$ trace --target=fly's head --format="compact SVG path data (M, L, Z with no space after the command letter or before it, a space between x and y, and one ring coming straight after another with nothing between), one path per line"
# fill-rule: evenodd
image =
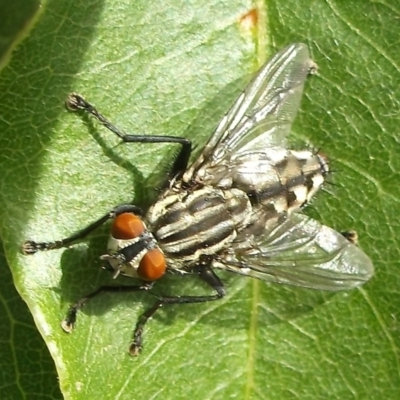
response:
M112 225L110 238L108 244L108 253L102 256L101 259L107 261L114 271L114 278L120 274L141 279L145 281L154 281L160 278L165 274L167 266L165 256L158 246L154 237L147 229L144 223L140 217L131 213L122 213L115 218Z

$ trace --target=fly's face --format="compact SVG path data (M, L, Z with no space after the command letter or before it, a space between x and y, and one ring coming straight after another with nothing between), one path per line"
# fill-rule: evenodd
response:
M68 108L89 113L126 143L175 143L182 146L168 177L169 185L144 216L141 208L128 204L117 206L82 230L60 241L50 242L26 241L21 250L26 254L68 246L85 237L108 220L113 220L107 254L100 257L110 265L115 277L119 274L143 280L141 284L130 286L105 286L86 296L71 306L62 326L65 331L70 332L75 322L77 313L88 300L103 291L130 291L151 290L154 283L167 272L195 273L214 290L214 294L201 296L185 295L157 296L155 304L140 317L134 330L130 353L137 356L142 347L142 333L147 320L163 305L206 302L223 298L226 289L214 270L221 269L266 281L332 291L352 289L361 285L370 279L374 271L371 260L357 245L357 235L353 232L340 233L298 212L311 200L323 183L329 171L328 162L322 154L305 151L289 150L286 140L298 110L306 77L316 71L316 65L311 59L306 45L298 43L288 46L277 53L258 72L222 119L197 158L188 165L192 149L190 140L178 137L129 135L122 132L79 95L71 94L67 101Z
M102 256L101 259L108 262L115 272L113 277L117 277L120 274L127 276L141 279L145 281L153 281L157 280L163 276L166 270L166 261L163 253L158 246L156 241L153 236L147 229L141 218L131 213L122 213L115 218L112 224L111 233L109 240L107 249L108 253Z

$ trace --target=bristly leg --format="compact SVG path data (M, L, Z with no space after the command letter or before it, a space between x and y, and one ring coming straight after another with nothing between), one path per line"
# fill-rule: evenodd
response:
M147 282L141 285L131 286L103 286L85 296L72 305L70 307L65 318L61 324L63 330L68 333L71 333L73 329L77 319L77 314L86 303L91 299L95 297L99 294L105 292L116 292L121 293L141 291L147 291L151 289L154 283Z
M128 204L124 204L116 207L100 218L81 230L63 239L52 242L37 242L28 240L23 243L21 247L22 254L29 255L34 254L39 251L45 251L67 247L75 242L84 238L106 222L111 219L113 219L119 215L125 213L133 213L137 215L142 215L143 213L142 209L136 206Z
M164 305L175 304L182 304L201 303L218 300L225 296L226 293L222 282L219 277L215 274L210 266L200 265L197 271L201 279L211 286L217 293L215 295L201 296L162 296L158 297L158 301L149 309L140 316L133 333L133 339L128 352L133 356L138 356L142 348L142 344L143 340L142 337L145 325L149 319L154 315L156 311Z
M182 173L186 170L192 150L192 145L191 141L185 138L170 136L144 135L136 135L126 134L119 129L98 111L93 105L88 102L81 96L75 93L71 93L66 100L66 107L72 111L81 110L90 114L94 117L105 127L117 135L123 142L130 143L176 143L182 146L178 156L177 156L169 174L171 179L175 177L178 174Z

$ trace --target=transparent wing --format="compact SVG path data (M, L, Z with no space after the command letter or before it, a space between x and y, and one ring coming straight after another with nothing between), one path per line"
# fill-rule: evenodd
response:
M232 247L230 251L222 255L214 267L221 268L266 281L325 290L346 290L362 285L372 277L374 270L372 263L366 254L351 241L338 232L304 215L294 213L288 219L266 235L254 236L244 233Z
M305 81L308 74L316 69L315 63L310 59L308 49L305 44L297 43L288 46L280 51L267 62L258 72L221 121L198 158L186 172L183 178L186 181L197 178L209 184L217 184L218 178L214 178L214 172L218 171L220 176L229 169L231 160L247 152L260 151L264 152L269 149L285 147L285 140L299 107Z

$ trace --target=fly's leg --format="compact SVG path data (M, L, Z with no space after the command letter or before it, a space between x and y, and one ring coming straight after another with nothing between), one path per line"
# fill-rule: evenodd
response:
M153 287L153 283L144 283L143 285L133 286L103 286L99 288L93 292L85 296L75 303L76 304L71 305L64 320L62 321L61 325L63 330L68 333L72 332L73 329L76 322L78 312L88 301L96 296L101 293L106 292L116 292L120 293L127 292L132 292L145 290L149 290Z
M144 328L149 318L153 316L157 310L164 305L173 304L180 304L201 303L218 300L225 296L226 293L222 282L218 276L213 271L209 265L205 266L199 266L198 271L200 278L212 287L217 293L213 295L203 296L163 296L159 297L157 302L148 310L140 316L133 333L133 339L128 352L133 356L137 356L140 352L142 348L142 337Z
M341 232L342 236L343 236L352 244L358 245L358 235L356 231L354 230L348 230L350 231L345 231Z
M164 305L171 304L179 304L202 303L217 300L225 296L226 293L222 282L209 266L200 267L198 272L201 279L207 283L216 291L216 295L200 296L163 296L159 297L156 303L148 310L140 316L135 328L133 335L133 340L130 346L129 351L132 356L138 356L142 348L142 338L144 327L148 320L154 315L156 311ZM125 292L148 291L152 289L154 282L136 286L103 286L82 298L74 304L70 306L66 316L61 325L63 330L68 333L72 332L77 318L78 311L91 299L103 292Z
M171 136L139 135L134 135L126 134L120 130L101 114L94 106L87 102L84 98L77 94L71 92L66 101L66 106L73 111L82 110L93 116L105 127L117 135L123 142L130 143L179 143L182 147L174 163L170 172L171 179L178 174L186 170L192 149L192 144L190 140L183 138Z
M129 348L130 355L134 357L138 356L142 348L142 338L144 327L148 320L148 319L152 317L158 309L162 307L163 303L161 298L149 309L142 314L139 318L134 329L132 342Z
M133 213L137 215L141 215L143 214L142 210L138 207L133 205L121 205L116 207L112 210L106 214L83 229L77 232L66 238L57 241L51 242L37 242L28 240L23 243L21 249L22 253L26 255L33 254L39 251L44 251L56 249L69 246L76 241L80 240L84 238L107 221L115 218L119 215L123 213Z

